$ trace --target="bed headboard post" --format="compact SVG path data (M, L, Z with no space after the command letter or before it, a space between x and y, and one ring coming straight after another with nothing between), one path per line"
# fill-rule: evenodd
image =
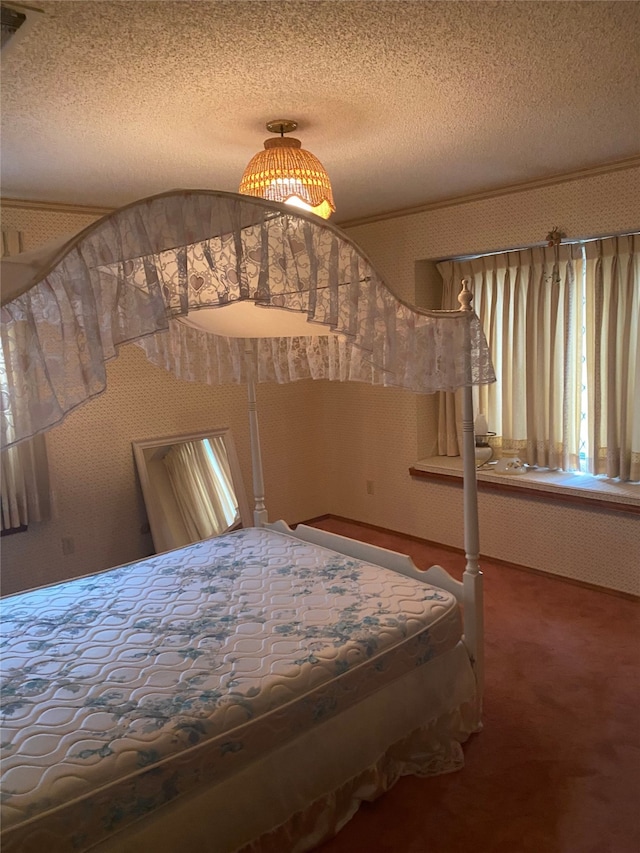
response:
M256 395L255 356L254 345L252 339L245 339L245 360L247 379L251 455L252 461L252 471L254 502L254 509L253 514L255 527L262 527L269 521L266 508L263 471L259 432Z
M465 620L465 641L474 664L478 690L478 712L481 713L484 676L483 609L483 577L479 567L479 526L478 511L472 386L468 384L463 389L463 447L464 519L464 541L466 565L463 577L463 593ZM470 292L468 279L463 279L461 291L458 296L461 311L473 311L471 304L474 295Z

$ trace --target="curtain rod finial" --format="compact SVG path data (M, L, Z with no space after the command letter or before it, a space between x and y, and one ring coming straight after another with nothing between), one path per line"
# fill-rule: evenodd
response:
M467 278L462 278L462 288L458 296L458 303L459 301L461 311L471 311L472 309L471 305L473 298L473 294L469 288L470 280Z
M552 230L546 235L547 244L549 247L558 246L562 239L566 238L566 233L561 230L559 226L554 226Z

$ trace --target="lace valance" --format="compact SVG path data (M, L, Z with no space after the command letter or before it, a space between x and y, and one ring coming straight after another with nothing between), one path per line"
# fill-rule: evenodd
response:
M473 312L427 312L404 303L391 292L361 250L342 231L315 217L251 197L219 192L181 191L142 200L106 216L60 247L3 261L2 354L0 377L2 392L2 441L7 446L58 424L67 413L106 388L106 363L123 343L136 342L154 363L173 371L179 378L213 383L245 382L249 349L259 381L287 382L308 377L371 382L426 393L495 381L483 330ZM232 326L234 307L255 304L264 332L243 320ZM292 334L292 316L306 322Z

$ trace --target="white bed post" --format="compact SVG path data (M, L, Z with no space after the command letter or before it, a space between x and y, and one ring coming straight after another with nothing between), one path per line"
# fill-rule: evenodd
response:
M265 493L257 411L256 392L255 359L255 348L251 339L245 339L245 359L247 378L250 436L254 501L254 509L253 514L255 527L264 527L268 521L267 511L265 505Z
M484 679L483 606L483 577L479 567L479 530L473 408L473 387L469 384L463 387L463 473L464 495L464 541L466 565L463 577L463 596L465 620L465 641L474 664L478 691L478 715L481 716ZM461 311L471 311L472 294L468 287L469 281L464 278L458 299Z

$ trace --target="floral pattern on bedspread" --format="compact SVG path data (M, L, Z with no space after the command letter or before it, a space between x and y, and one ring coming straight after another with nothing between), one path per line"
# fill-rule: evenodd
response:
M70 849L82 849L111 831L204 782L216 781L240 769L267 748L271 749L366 696L390 680L455 645L461 635L459 611L452 596L426 584L271 531L249 529L103 573L8 598L4 601L2 697L3 823L7 851L20 848L21 824L40 815L68 827Z

